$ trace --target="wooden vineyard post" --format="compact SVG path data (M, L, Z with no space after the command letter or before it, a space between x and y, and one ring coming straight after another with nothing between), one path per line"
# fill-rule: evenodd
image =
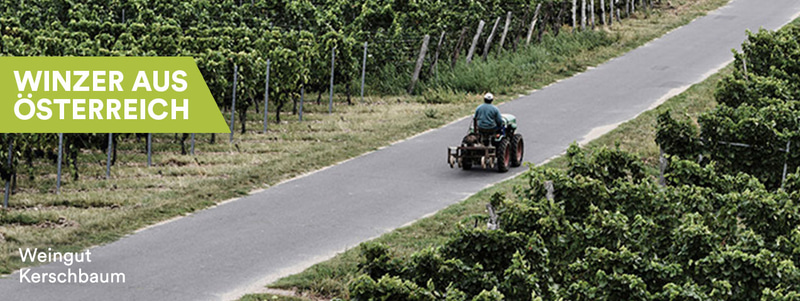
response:
M483 56L482 56L484 60L486 60L488 55L488 52L491 46L492 41L496 32L497 27L501 18L499 17L498 17L495 22L491 32L484 47Z
M461 48L463 45L467 29L469 28L465 27L463 27L459 39L454 50L451 62L451 68L454 67L460 53Z
M427 50L430 37L429 35L424 35L423 41L412 77L410 85L408 89L408 93L412 95L416 82L418 81L420 72L422 68Z
M110 177L110 170L112 153L113 139L113 134L109 132L108 137L108 143L106 171L106 179L107 181Z
M539 3L536 8L533 19L532 19L530 27L528 33L526 37L526 45L529 45L532 37L533 31L538 20L538 16L540 11L541 5L541 3Z
M229 142L232 142L234 137L235 118L236 102L236 95L238 75L238 65L234 64L234 76L232 100L231 112L230 123L230 137Z
M335 46L332 50L331 55L331 74L330 79L329 110L329 114L333 113L332 112L332 107L333 99L332 101L333 95L334 81L335 61L335 54L336 48Z
M747 61L746 52L743 52L742 58L743 74L744 78L746 83L750 83L749 82L747 67Z
M7 165L9 172L9 178L5 184L5 192L4 197L3 208L8 208L11 188L11 177L13 166L12 168L13 158L13 137L11 133L6 135L8 142Z
M146 141L147 157L147 167L151 167L152 165L152 133L148 133Z
M577 0L572 0L572 32L574 32L577 27Z
M585 31L586 25L586 0L581 0L581 31Z
M608 24L609 26L613 25L614 15L614 0L608 0L609 6L609 15Z
M56 194L60 194L61 179L62 169L63 147L63 133L59 133L58 135L59 139L58 151L57 162L57 177L56 190Z
M627 17L629 17L631 13L631 0L626 0L625 7L626 5L626 13Z
M605 5L604 0L600 0L601 16L601 20L600 20L603 25L607 25L606 15L605 10Z
M267 132L267 126L268 122L267 118L268 114L269 89L269 85L270 69L271 60L269 58L267 61L266 71L265 88L264 100L265 102L264 110L263 131L265 135ZM194 137L193 135L193 140L191 141L194 141ZM194 154L192 151L192 155Z
M479 23L478 29L474 37L466 59L467 64L470 64L472 60L475 50L477 43L479 39L484 26L485 26L485 22L481 19Z
M364 42L364 47L362 64L361 85L361 92L360 90L361 101L363 104L364 98L365 78L366 62L367 56L368 42Z
M498 50L498 54L502 53L504 45L504 42L507 36L508 30L511 22L512 16L512 12L508 10L507 14L503 32L501 36L501 38Z
M301 88L300 105L298 113L300 123L301 122L303 121L303 115L304 97L304 84Z
M436 74L436 69L441 48L443 44L443 41L445 37L446 31L442 31L440 38L437 44L437 46L434 57L433 58L433 62L430 69L430 73L432 76Z
M486 207L489 214L489 220L487 223L487 229L490 230L497 230L500 228L499 225L499 216L496 211L496 208L491 204L487 204Z

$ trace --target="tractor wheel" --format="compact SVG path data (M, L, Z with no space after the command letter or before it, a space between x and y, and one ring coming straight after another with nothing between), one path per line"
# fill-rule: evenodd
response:
M498 145L496 154L497 156L497 163L498 171L502 173L508 171L511 161L512 154L511 153L511 144L508 138L503 138Z
M511 167L518 167L522 164L523 160L524 150L524 142L523 138L521 134L515 134L512 141L511 146Z

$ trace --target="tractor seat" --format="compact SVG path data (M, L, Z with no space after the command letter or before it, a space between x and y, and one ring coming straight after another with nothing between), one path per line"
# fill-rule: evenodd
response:
M480 142L481 140L482 144L487 146L491 145L492 138L498 131L495 129L488 129L478 128L478 133L480 137Z

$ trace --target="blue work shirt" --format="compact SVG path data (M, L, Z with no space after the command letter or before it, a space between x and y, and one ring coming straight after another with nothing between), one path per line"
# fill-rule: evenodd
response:
M479 106L476 110L475 115L477 122L478 128L483 129L500 129L503 124L503 120L499 109L495 106L489 103L484 103Z

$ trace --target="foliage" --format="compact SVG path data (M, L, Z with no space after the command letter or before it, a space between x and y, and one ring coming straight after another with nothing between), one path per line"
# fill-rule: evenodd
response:
M698 117L699 130L692 122L674 120L667 111L659 117L657 142L666 153L687 159L703 155L706 163L714 161L718 170L727 173L745 172L758 178L768 187L774 189L782 186L784 165L790 171L796 169L800 160L800 152L796 151L800 142L800 104L797 100L800 95L800 64L798 60L800 53L800 45L797 41L800 31L796 25L791 25L777 31L760 30L756 33L748 32L748 38L742 45L743 53L734 52L734 72L720 82L715 94L718 106Z
M383 300L388 294L375 294L379 289L364 290L364 283L395 283L392 290L416 290L418 295L446 296L457 289L459 300L723 300L785 299L800 293L800 251L800 212L791 197L796 191L770 191L755 177L742 173L731 175L719 172L712 163L704 166L692 160L669 159L669 186L662 187L643 173L640 160L618 149L598 149L589 154L574 145L568 149L568 167L564 170L534 168L523 175L528 185L518 188L517 199L504 199L494 196L492 201L500 208L500 230L489 230L462 225L443 246L414 253L409 260L388 259L384 247L378 248L381 262L391 262L391 271L377 276L372 268L351 284L351 294L355 300ZM553 181L554 199L548 199L544 189L546 181ZM363 267L374 261L375 256L365 257Z
M671 117L670 111L664 111L657 117L658 129L655 140L665 153L685 159L692 159L696 158L700 155L702 148L702 143L700 139L697 127L688 121L682 120L676 120Z
M387 94L405 94L423 35L431 35L431 42L417 91L439 91L424 100L431 103L450 103L454 93L482 93L496 88L525 85L529 74L537 73L538 62L562 60L565 55L613 43L615 39L602 31L588 31L556 38L569 2L561 0L470 1L464 0L433 1L371 0L353 2L344 0L304 1L269 0L249 1L164 0L148 1L91 0L78 2L62 0L8 1L0 1L0 55L15 56L189 56L194 58L218 106L223 110L239 112L240 132L247 132L246 111L253 106L257 109L268 106L278 124L289 103L295 103L302 92L318 92L317 100L329 87L331 52L335 53L334 83L343 88L349 105L354 84L361 75L363 43L368 43L369 57L366 65L368 92ZM516 51L491 62L477 60L471 65L466 64L464 58L479 20L490 21L507 13L514 13L510 33L502 49L494 42L497 53L512 49ZM75 142L67 150L74 179L79 176L75 155L83 149L100 149L108 146L100 135L71 135ZM55 148L54 138L41 139L23 134L18 149L28 162ZM540 30L536 40L542 47L519 47L533 16L533 11L541 3L542 7L539 17ZM271 73L269 100L273 105L263 103L265 71L269 60ZM238 65L237 108L233 108L233 67ZM433 69L434 46L441 32L446 32L441 49L436 48L438 63ZM482 49L490 32L484 29L476 49ZM4 167L1 176L17 170Z

